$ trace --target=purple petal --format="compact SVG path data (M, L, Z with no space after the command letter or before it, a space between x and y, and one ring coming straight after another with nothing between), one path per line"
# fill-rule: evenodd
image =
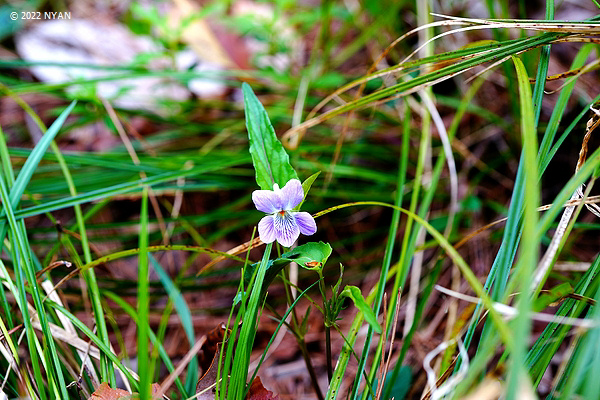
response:
M280 193L283 207L283 210L291 210L303 201L304 195L303 189L301 183L298 179L292 179L286 183L286 185L282 188Z
M258 225L258 229L260 240L265 243L269 243L273 242L276 238L275 221L275 217L271 215L267 215L261 219Z
M279 213L273 215L274 223L274 229L276 237L278 242L285 247L289 247L296 241L300 234L300 230L293 215L289 212L285 212L283 216Z
M315 233L317 229L315 221L313 217L307 212L297 212L293 214L300 231L304 235L311 235Z
M255 205L258 210L268 214L271 214L277 211L282 210L282 205L280 196L277 191L263 190L255 190L252 194L252 199Z

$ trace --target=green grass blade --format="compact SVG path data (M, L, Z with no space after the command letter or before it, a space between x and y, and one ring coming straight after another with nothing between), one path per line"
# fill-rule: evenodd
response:
M536 75L536 84L534 87L532 98L535 116L534 125L538 126L541 113L543 92L549 64L551 45L547 45L542 47ZM546 20L554 20L554 0L546 0Z
M564 115L569 99L570 99L577 80L573 79L562 89L555 105L547 127L546 132L540 145L539 153L540 171L542 173L550 162L555 152L551 152L550 148L559 129L560 123ZM595 46L590 44L585 44L577 54L570 68L574 69L582 67L585 63ZM533 100L535 105L538 100L541 105L541 98Z
M261 263L257 271L255 279L251 288L246 312L244 313L242 326L238 340L229 382L228 393L227 399L242 399L246 389L246 383L251 350L253 345L256 332L256 326L259 313L259 309L262 303L262 286L272 246L272 242L266 245Z
M153 367L150 363L148 340L149 332L149 275L148 254L147 250L148 244L148 187L144 185L140 215L139 254L137 305L138 322L137 329L137 352L138 372L140 379L140 399L147 400L151 398L151 388L153 372Z
M266 356L270 347L274 342L279 331L284 324L287 318L293 310L301 298L311 289L319 283L316 281L299 294L294 301L288 308L281 318L270 339L266 346L260 359L255 370L250 378L249 382L253 382Z
M74 100L60 115L42 137L28 158L16 179L10 194L11 206L15 207L18 203L26 187L44 154L60 130L66 119L76 105L76 100Z
M46 383L51 389L56 389L57 384L63 398L67 398L66 387L61 365L58 358L54 341L48 325L46 312L42 303L40 291L36 280L34 268L31 261L31 253L26 238L26 231L23 221L17 222L13 214L7 189L4 180L0 178L0 195L3 205L3 209L8 219L12 249L12 254L19 293L21 310L24 320L30 354L34 363L38 360L38 353L46 370L47 382L42 379L39 364L33 367L40 396L45 399L45 391ZM30 286L35 308L39 319L43 334L46 339L47 349L41 350L33 329L30 318L25 290L25 278Z
M61 114L54 122L35 147L28 158L16 179L10 191L10 205L15 211L24 192L26 187L45 152L52 141L57 134L77 102L73 101ZM6 215L4 211L0 216L0 240L3 240L6 233ZM4 164L10 161L3 161Z
M105 296L116 303L121 308L133 319L137 326L139 321L138 315L134 307L133 307L122 298L110 291L101 291L102 295ZM168 354L160 341L158 341L156 336L152 330L148 327L149 338L153 345L157 347L161 359L170 373L174 371L175 367L171 361ZM175 384L182 394L187 392L178 376L175 380Z
M60 209L67 208L72 206L106 198L107 197L131 192L146 185L151 186L162 183L176 180L181 177L193 176L241 163L240 160L225 160L211 165L208 163L204 165L187 170L169 172L150 177L143 179L138 179L132 182L127 182L118 184L69 197L51 201L45 203L40 205L31 207L15 212L15 218L20 219L25 218Z
M183 327L191 347L196 343L194 329L192 320L192 316L185 300L179 290L166 272L154 257L148 253L149 260L172 301L181 321ZM198 378L198 362L195 355L190 361L187 373L185 385L187 396L191 396L195 389Z
M521 122L521 131L523 146L524 178L524 196L523 237L519 262L520 268L514 272L519 278L521 295L519 295L517 308L519 313L512 324L513 330L514 350L511 355L512 361L508 376L507 389L507 399L515 399L519 392L521 385L521 380L527 371L523 367L528 346L531 326L531 315L532 301L530 288L535 264L537 264L540 238L537 233L538 210L540 194L538 183L537 158L538 150L533 105L531 101L532 95L529 81L525 67L520 59L513 57L518 80Z
M73 324L77 328L97 346L100 351L107 355L110 360L121 370L135 390L139 390L138 382L131 373L121 362L117 356L111 351L110 347L107 347L101 339L96 335L80 320L65 308L47 299L45 303L66 316Z
M538 385L551 360L563 342L571 328L570 326L562 324L558 322L549 323L528 352L526 360L526 367L530 374L535 388ZM591 297L598 286L600 274L600 256L599 254L589 268L578 281L573 293L586 297ZM555 314L558 317L564 316L578 318L587 306L587 303L574 299L567 299L561 303Z

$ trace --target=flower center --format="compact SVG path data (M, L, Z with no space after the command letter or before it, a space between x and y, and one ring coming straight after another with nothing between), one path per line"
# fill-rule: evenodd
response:
M286 211L284 210L278 211L278 213L283 217L285 215Z

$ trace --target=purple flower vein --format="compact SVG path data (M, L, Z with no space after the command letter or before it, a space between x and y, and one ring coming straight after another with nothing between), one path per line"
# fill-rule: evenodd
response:
M304 195L301 183L296 179L292 179L286 183L284 187L280 189L278 185L274 184L274 190L255 190L252 194L252 199L257 209L269 215L262 218L258 224L258 228L260 239L266 243L270 243L276 240L282 245L289 248L298 238L301 232L304 235L313 235L316 231L316 224L313 217L308 212L302 212L292 211L296 206L302 202Z

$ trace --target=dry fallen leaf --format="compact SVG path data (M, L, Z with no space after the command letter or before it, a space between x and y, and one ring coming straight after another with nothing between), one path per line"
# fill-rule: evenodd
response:
M129 400L134 398L133 395L125 390L112 388L107 384L109 383L104 382L97 388L88 400ZM156 383L152 385L152 393L155 394L159 390L160 386Z
M201 351L199 353L199 362L202 369L203 373L206 373L214 361L214 357L216 353L224 338L225 330L225 324L220 324L212 330L206 334L206 340L202 347Z
M218 372L219 348L217 345L212 362L204 374L199 380L197 384L196 391L196 399L201 400L215 400L215 393L216 381Z
M196 391L197 399L202 400L214 400L217 375L218 371L219 353L220 347L224 339L226 326L222 323L206 334L206 339L199 354L199 360L203 373L197 384Z
M125 390L121 389L115 389L110 387L107 382L103 382L94 392L88 400L116 400L120 399L124 397L129 397L130 393Z
M194 18L193 20L187 21L182 33L182 40L186 43L196 52L201 59L207 61L224 68L235 68L235 64L231 60L212 30L204 19ZM185 19L199 12L200 8L191 1L187 0L174 0L175 8L171 10L171 18L173 26L180 26Z
M260 377L257 376L253 381L250 387L246 400L280 400L279 396L268 390L264 387L261 381Z

